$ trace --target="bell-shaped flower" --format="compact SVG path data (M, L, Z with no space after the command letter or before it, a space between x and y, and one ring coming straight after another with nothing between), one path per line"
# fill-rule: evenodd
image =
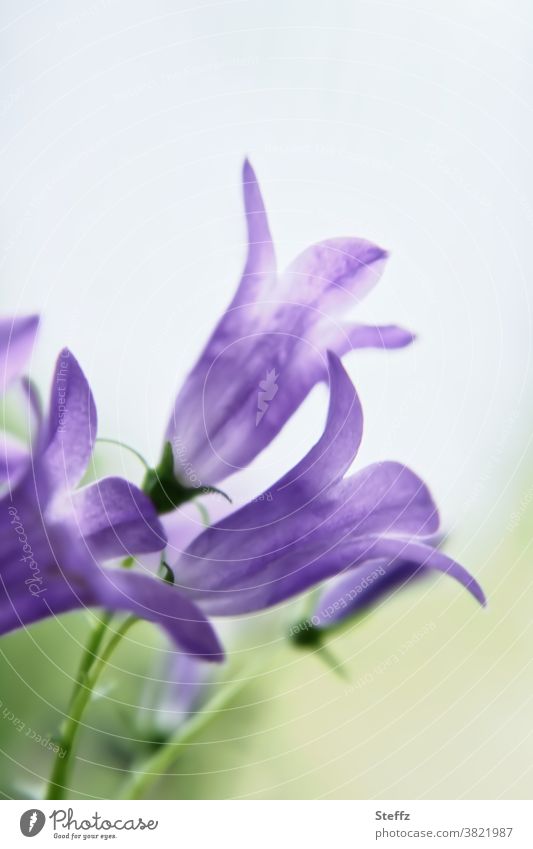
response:
M349 476L345 476L355 457L362 437L362 411L355 389L338 358L330 353L330 405L325 429L320 439L302 460L264 494L201 533L183 551L169 560L174 572L176 584L209 615L222 616L242 614L258 611L302 593L323 581L341 575L355 582L378 562L389 574L400 565L413 571L421 568L447 573L466 587L479 602L484 603L483 590L465 568L432 545L439 526L438 510L425 483L408 468L396 462L382 462L371 465Z
M242 277L234 298L220 320L177 397L166 433L166 439L172 448L174 473L184 489L192 490L213 485L246 466L270 443L297 409L317 382L328 379L327 350L332 350L340 357L351 349L367 347L394 348L409 345L414 335L396 326L366 326L347 319L345 314L359 303L379 280L387 254L382 248L360 238L346 237L328 239L308 247L282 272L278 271L273 243L260 189L250 163L244 162L243 186L248 242L248 252ZM164 465L159 471L160 482L171 497L174 489Z
M67 349L59 355L53 378L49 414L45 422L40 415L36 438L23 473L0 501L0 635L42 619L86 607L97 607L130 613L160 625L184 652L214 660L222 659L222 650L210 624L195 604L167 581L130 569L101 564L164 549L166 537L152 502L136 486L119 477L108 477L78 488L89 464L95 443L97 422L95 405L89 385L74 356Z

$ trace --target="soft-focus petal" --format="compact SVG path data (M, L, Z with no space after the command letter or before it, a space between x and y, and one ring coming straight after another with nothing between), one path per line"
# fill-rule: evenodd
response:
M180 567L179 585L211 615L234 615L252 612L272 606L304 592L317 584L350 568L355 568L371 560L403 561L407 560L413 564L444 572L459 581L481 604L485 604L485 597L478 583L461 565L429 546L403 539L369 537L328 544L327 539L323 538L321 546L300 544L287 549L280 555L273 557L261 557L238 560L237 549L235 562L229 564L209 563L197 565L196 574L191 567L187 568L187 584L183 581Z
M74 492L69 502L73 512L73 520L77 530L96 559L101 560L162 550L165 546L166 538L162 525L150 500L134 485L119 477L108 477Z
M17 318L6 318L0 319L0 394L4 394L12 380L22 375L31 354L39 322L39 317L34 315Z
M97 425L97 417L95 404L89 384L75 357L66 348L58 357L53 377L51 392L47 443L42 460L44 467L53 480L56 489L73 488L78 484L86 470L92 453L96 437Z
M286 297L288 301L316 308L322 314L338 314L340 310L356 306L377 283L382 273L387 257L387 251L363 239L347 237L340 237L326 240L312 245L302 252L289 266L282 276L279 294ZM301 322L306 323L311 321L310 312L306 310L301 312Z
M223 659L223 651L211 625L195 604L167 582L152 577L126 570L102 569L94 563L76 536L64 527L48 527L45 542L43 537L22 526L31 550L28 559L8 562L3 556L0 565L0 635L49 617L88 607L103 607L109 610L130 613L161 626L181 649L205 660L219 661Z
M245 160L243 167L242 181L248 244L246 261L242 277L235 297L230 308L257 300L264 291L266 283L276 271L276 257L263 199L256 175L249 161Z
M111 610L122 610L136 615L161 626L181 648L188 653L208 661L219 662L224 659L224 652L213 628L202 611L175 587L164 581L142 574L116 569L102 572L103 577L92 596L93 602Z
M273 550L282 549L296 537L310 532L322 514L322 502L320 496L341 479L356 455L362 436L362 409L353 385L339 360L331 354L330 361L330 402L327 420L322 436L301 461L268 490L269 499L259 497L206 530L194 540L187 550L187 559L195 572L194 560L220 561L224 570L224 560L232 560L237 548L241 557L272 555ZM205 567L203 562L197 562L197 568L202 571ZM184 559L178 559L181 571Z
M429 574L429 570L408 561L398 560L391 563L385 560L370 560L361 566L342 574L340 578L329 583L320 595L309 618L314 626L321 629L328 629L353 616L375 605L392 594L395 590L403 588L408 582L418 581Z
M16 438L4 432L0 432L0 485L12 488L14 487L27 467L29 455L27 446Z
M409 468L399 463L388 461L370 465L343 481L336 491L335 497L339 505L337 516L327 525L330 529L342 526L343 532L353 535L364 536L379 534L389 535L430 536L437 532L439 525L439 517L437 508L426 484Z
M395 325L372 326L360 324L353 324L345 329L346 337L344 346L341 340L340 350L335 351L340 355L349 350L363 348L376 348L393 349L406 347L412 343L416 337L413 333L403 328Z

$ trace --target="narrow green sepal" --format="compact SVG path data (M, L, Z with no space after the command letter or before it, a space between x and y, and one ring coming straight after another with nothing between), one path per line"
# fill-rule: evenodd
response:
M327 635L326 631L317 627L308 619L304 619L291 627L289 634L289 639L297 649L310 650L317 658L323 662L336 674L345 680L348 677L340 662L335 657L325 643L325 639Z
M165 581L171 584L175 584L175 578L174 573L170 566L163 560L160 567L160 577Z

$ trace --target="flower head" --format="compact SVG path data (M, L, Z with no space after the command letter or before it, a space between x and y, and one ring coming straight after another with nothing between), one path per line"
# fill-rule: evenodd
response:
M330 403L326 426L321 438L300 462L268 490L272 498L254 500L197 536L173 564L177 584L208 614L218 616L242 614L260 610L295 596L326 580L342 574L349 580L360 580L368 569L380 562L388 575L401 566L412 571L423 568L447 573L464 585L480 603L484 603L483 591L473 577L461 566L431 545L439 525L438 512L427 487L410 469L396 462L376 463L350 476L344 477L356 455L362 436L362 411L355 389L337 357L330 353Z
M183 651L220 661L222 655L221 648L210 624L194 604L169 583L133 570L103 567L102 562L164 549L166 537L153 505L136 486L119 477L108 477L77 489L89 463L96 438L96 410L90 387L74 356L66 349L58 358L53 379L49 415L45 422L40 414L36 440L24 471L15 484L0 500L0 635L50 616L90 606L128 612L156 623L166 630Z
M413 334L396 326L370 327L344 320L345 311L357 304L378 281L386 258L384 250L362 239L349 237L329 239L307 247L282 273L278 271L272 239L260 189L250 163L244 162L243 187L248 239L248 252L242 277L235 296L219 322L177 397L165 437L173 448L175 473L184 486L195 487L214 484L250 463L273 439L296 410L316 383L327 378L327 348L341 356L351 349L365 347L393 348L405 346L413 340Z

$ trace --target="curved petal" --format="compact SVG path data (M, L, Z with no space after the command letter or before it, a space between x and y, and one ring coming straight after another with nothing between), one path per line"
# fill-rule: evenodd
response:
M359 472L344 480L336 490L335 499L339 506L336 514L328 524L329 531L342 529L343 533L360 536L366 536L379 534L388 535L430 536L436 533L439 527L439 513L427 485L409 468L397 462L388 461L369 465Z
M179 592L178 588L160 579L124 570L102 570L102 578L91 594L95 604L99 604L108 609L126 611L161 626L181 648L188 653L208 661L221 662L224 658L224 651L213 628L202 611L188 598Z
M97 427L97 417L95 404L89 384L75 357L66 349L61 352L57 360L52 383L47 441L42 458L42 463L55 489L73 488L78 484L87 468L95 443Z
M247 255L242 277L236 294L232 302L231 307L257 300L259 296L264 290L265 280L272 280L276 272L276 260L274 247L264 203L255 172L247 158L243 165L242 180L248 244Z
M73 493L70 502L73 512L73 522L96 560L102 560L163 550L166 543L166 535L152 503L139 488L119 477L108 477L98 481Z
M312 613L309 618L315 627L326 630L353 616L379 604L379 602L407 584L428 576L429 572L425 567L400 559L390 563L386 560L370 560L356 569L351 569L326 586L316 603Z
M385 560L389 563L407 561L414 565L445 572L460 582L481 604L485 604L485 597L480 586L463 567L439 551L416 541L391 538L370 537L330 543L324 538L320 547L315 540L312 545L300 545L289 548L280 556L272 558L249 558L223 564L214 563L196 564L196 574L192 568L187 569L187 583L183 582L180 563L179 583L202 607L210 615L233 615L248 613L275 605L307 590L326 579L362 565L369 561Z
M103 570L94 564L68 534L63 534L53 542L53 553L60 565L51 560L45 565L41 559L33 568L28 564L22 572L20 567L8 575L0 569L0 635L49 617L88 607L103 607L109 610L130 613L160 626L182 650L205 660L218 662L223 659L223 650L211 625L196 605L171 585L156 578L124 570Z
M347 237L340 237L322 241L312 245L302 252L289 266L283 275L279 293L286 296L290 301L311 307L315 306L319 308L322 315L336 315L340 310L357 305L377 283L381 275L388 255L386 251L378 246L363 239ZM302 313L302 320L309 319L309 312Z
M184 575L184 562L191 563L192 572L204 569L205 564L197 562L208 558L213 569L213 562L220 562L222 570L226 561L233 561L237 550L240 557L270 557L313 529L322 508L321 496L340 480L356 455L362 437L362 409L354 387L338 358L330 354L330 400L327 421L322 436L304 458L265 493L268 497L256 499L204 531L188 546L186 559L178 558L179 575Z

